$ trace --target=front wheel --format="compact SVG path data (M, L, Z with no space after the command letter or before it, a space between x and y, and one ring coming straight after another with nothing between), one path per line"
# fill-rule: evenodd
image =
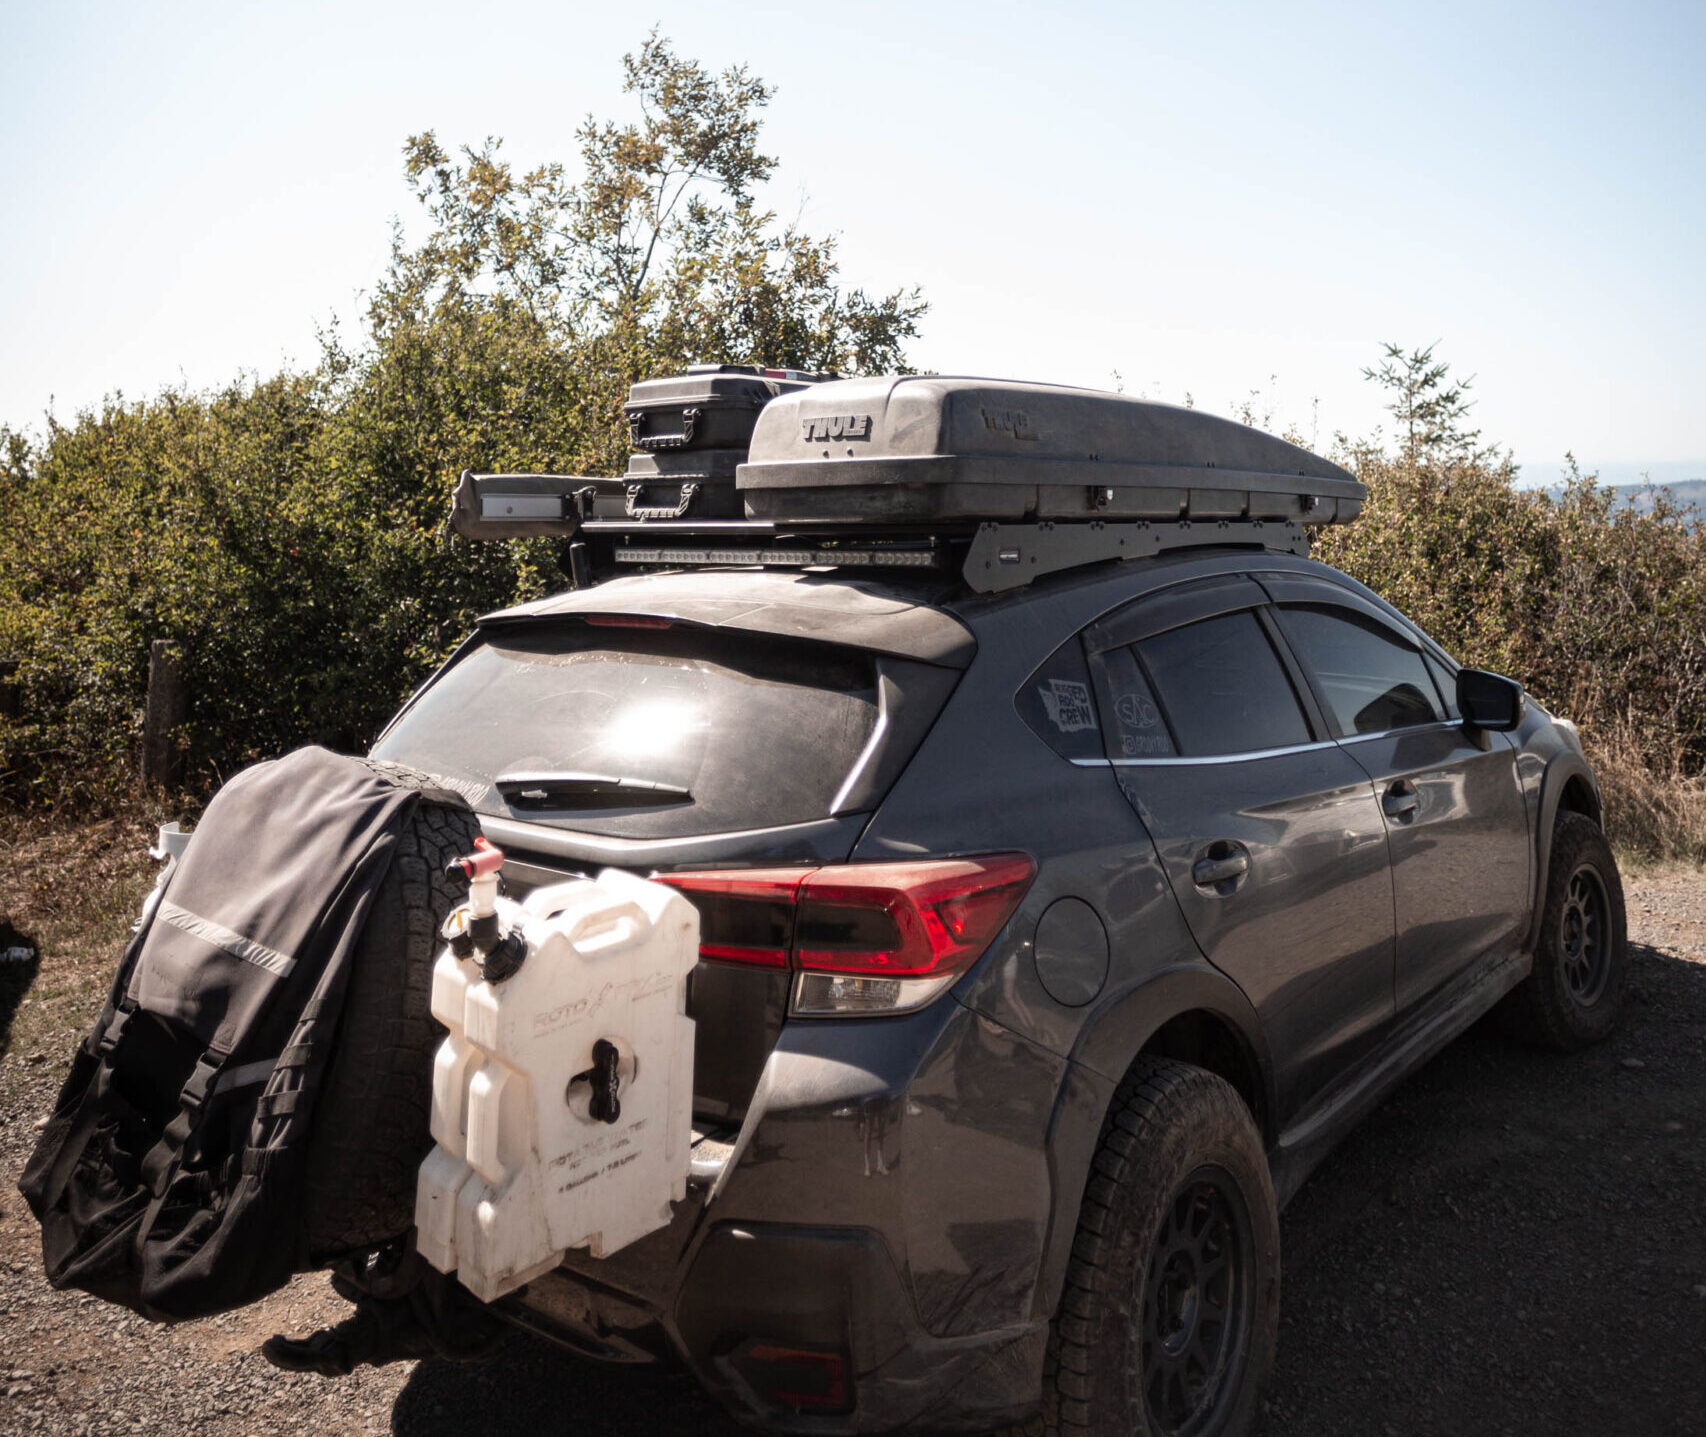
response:
M1626 920L1621 880L1609 845L1600 827L1584 815L1568 811L1560 814L1555 828L1539 936L1531 973L1504 1001L1499 1012L1506 1027L1529 1042L1563 1051L1575 1051L1606 1039L1620 1016L1628 965Z
M1279 1291L1279 1237L1275 1195L1262 1143L1247 1108L1232 1087L1213 1073L1180 1062L1143 1057L1121 1084L1091 1170L1048 1362L1045 1419L1049 1432L1107 1437L1224 1437L1245 1432L1253 1421L1276 1346Z

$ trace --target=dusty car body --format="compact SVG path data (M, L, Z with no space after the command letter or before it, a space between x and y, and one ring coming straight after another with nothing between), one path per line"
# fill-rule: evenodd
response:
M1238 1430L1261 1378L1260 1333L1277 1303L1277 1229L1270 1276L1260 1260L1266 1225L1326 1152L1404 1076L1529 979L1542 945L1560 814L1599 824L1600 792L1575 735L1506 679L1466 670L1379 595L1302 553L1205 523L1181 542L1126 561L1066 564L1020 585L975 587L954 573L754 564L632 574L491 616L394 721L373 752L463 784L516 892L613 865L680 885L703 906L707 933L689 1004L697 1026L692 1183L669 1228L601 1260L579 1254L498 1305L503 1315L589 1357L621 1362L677 1356L741 1418L778 1431L831 1432L998 1425L1044 1412L1052 1426L1088 1425L1059 1369L1084 1239L1134 1073L1211 1074L1234 1092L1265 1160L1265 1176L1221 1202L1218 1158L1181 1189L1223 1239L1160 1238L1136 1294L1095 1296L1096 1315L1123 1302L1142 1337L1144 1431ZM1023 858L1025 875L988 944L932 988L815 973L802 936L808 876ZM1560 920L1584 1003L1615 1006L1622 908L1601 862L1593 890ZM983 429L1023 445L1027 419L983 405ZM830 457L828 423L807 405L799 442ZM504 782L503 771L565 773L563 792ZM862 408L830 385L802 397L827 413ZM673 739L647 745L662 694ZM779 932L755 941L750 923L764 902ZM693 755L659 756L686 732Z

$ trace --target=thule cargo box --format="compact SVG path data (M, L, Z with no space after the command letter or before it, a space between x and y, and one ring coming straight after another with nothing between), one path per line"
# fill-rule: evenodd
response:
M1350 473L1308 451L1238 422L1187 409L1103 392L1035 383L937 376L840 380L779 396L761 411L736 481L748 518L895 525L963 520L1204 519L1291 520L1311 524L1350 520L1359 511L1365 489Z

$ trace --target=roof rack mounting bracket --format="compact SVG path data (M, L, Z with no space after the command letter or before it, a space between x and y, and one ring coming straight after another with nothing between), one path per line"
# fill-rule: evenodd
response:
M1168 550L1221 545L1258 547L1301 555L1308 554L1308 532L1296 521L1183 520L1175 523L1127 522L1003 524L987 521L978 527L964 561L963 575L969 587L979 593L996 593L1022 587L1042 576L1102 561L1148 557Z

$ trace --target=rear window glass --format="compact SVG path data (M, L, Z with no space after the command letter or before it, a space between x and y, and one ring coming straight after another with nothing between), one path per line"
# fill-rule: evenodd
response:
M1295 652L1312 674L1343 734L1370 734L1440 721L1444 716L1420 651L1404 643L1372 621L1339 608L1287 606L1280 610L1280 623Z
M1136 647L1166 713L1179 751L1186 756L1232 754L1308 743L1312 738L1295 693L1275 651L1253 612L1243 611L1197 622L1144 639Z
M372 752L455 781L479 811L609 836L668 837L765 827L824 818L872 734L878 711L876 661L863 652L777 638L682 627L657 630L566 625L493 634L425 691Z

